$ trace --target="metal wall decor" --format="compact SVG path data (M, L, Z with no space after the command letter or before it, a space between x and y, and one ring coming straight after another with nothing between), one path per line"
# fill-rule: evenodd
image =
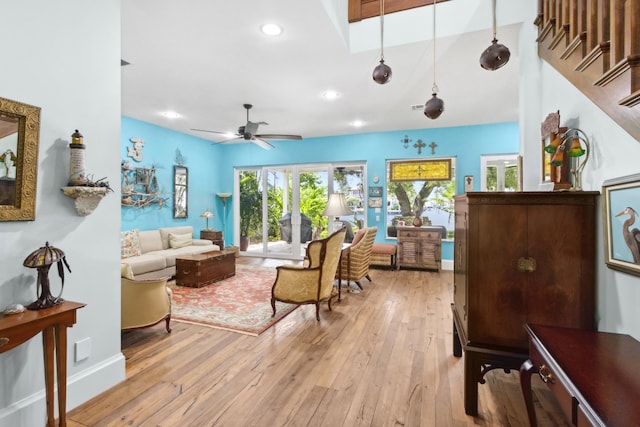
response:
M132 158L135 162L141 162L143 159L143 153L142 151L144 146L144 142L141 138L137 137L132 137L129 141L133 143L133 147L128 147L127 152L127 156Z

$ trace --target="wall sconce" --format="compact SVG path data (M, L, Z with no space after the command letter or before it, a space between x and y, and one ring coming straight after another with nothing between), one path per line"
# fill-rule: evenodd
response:
M571 190L582 191L582 172L589 158L590 147L590 143L585 133L579 129L575 128L569 128L562 133L560 133L543 149L548 153L552 154L550 161L551 166L561 166L564 162L565 153L571 159L573 159L571 166L571 173L574 179Z

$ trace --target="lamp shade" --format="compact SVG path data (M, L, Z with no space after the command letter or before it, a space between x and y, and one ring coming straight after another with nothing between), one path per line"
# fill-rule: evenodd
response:
M324 211L322 215L329 216L335 216L350 215L354 213L348 206L346 200L345 195L341 193L333 193L329 195L328 202Z

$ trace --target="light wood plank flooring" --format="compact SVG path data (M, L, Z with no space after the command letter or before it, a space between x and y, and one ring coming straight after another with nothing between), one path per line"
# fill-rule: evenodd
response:
M371 269L372 283L364 279L362 292L343 294L342 303L334 302L332 312L324 304L321 309L321 322L316 322L314 305L302 306L259 337L254 337L181 322L172 322L173 333L167 334L163 325L122 333L122 350L126 358L126 381L68 413L68 426L378 426L527 426L528 422L516 372L491 371L486 377L486 384L479 385L479 416L465 416L463 405L463 359L452 356L452 326L451 309L453 273L449 271L435 272L412 270L395 271ZM540 426L568 426L557 403L538 379L534 378L535 403ZM259 258L239 258L238 262L274 267L287 261Z

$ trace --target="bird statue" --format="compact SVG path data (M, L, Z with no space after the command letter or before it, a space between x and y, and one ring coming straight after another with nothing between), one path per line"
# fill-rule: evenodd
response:
M629 218L624 221L623 228L623 233L624 239L632 254L634 264L640 264L640 230L637 228L629 229L635 222L637 213L632 207L628 207L616 215L616 217L624 215L629 215Z

